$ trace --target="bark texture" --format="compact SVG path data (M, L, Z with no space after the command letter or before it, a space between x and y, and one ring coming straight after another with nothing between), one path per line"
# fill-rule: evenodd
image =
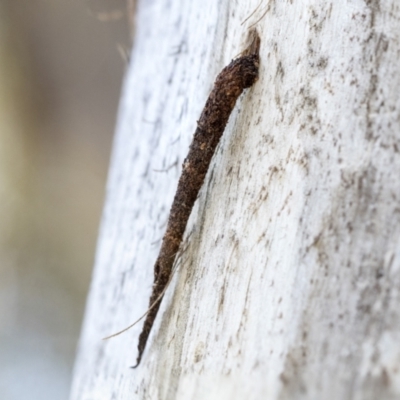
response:
M400 7L397 1L265 1L244 26L240 23L256 8L259 2L238 4L227 1L164 2L139 2L136 45L124 87L95 269L76 365L71 399L322 399L398 399L400 394L400 230ZM261 37L259 82L238 102L215 154L186 229L178 271L166 294L148 341L146 353L139 368L132 369L140 326L104 343L99 339L125 326L146 310L152 283L152 266L156 260L179 175L201 108L218 71L239 53L249 25L265 15L256 25Z

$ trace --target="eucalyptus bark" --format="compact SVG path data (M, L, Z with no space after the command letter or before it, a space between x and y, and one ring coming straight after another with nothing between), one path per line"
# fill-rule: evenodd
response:
M200 1L164 2L139 1L135 45L124 86L94 274L76 364L71 399L113 398L164 399L394 399L400 396L400 104L400 8L395 1L264 2L257 10L258 2ZM240 52L249 27L255 22L261 37L259 81L239 100L214 156L189 221L175 275L162 302L140 366L134 370L127 368L134 363L140 326L106 342L100 339L128 325L146 310L151 292L153 269L181 169L199 114L217 73ZM241 24L256 9L248 21Z

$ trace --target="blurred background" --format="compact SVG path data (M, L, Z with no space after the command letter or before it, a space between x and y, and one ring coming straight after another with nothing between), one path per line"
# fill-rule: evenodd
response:
M55 400L68 398L72 370L93 264L97 234L104 197L105 184L121 85L132 40L135 0L0 0L0 400L50 399Z

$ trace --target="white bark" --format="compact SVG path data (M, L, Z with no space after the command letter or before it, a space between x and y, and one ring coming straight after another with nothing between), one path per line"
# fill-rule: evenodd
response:
M136 43L124 88L95 268L77 360L71 399L392 399L400 397L400 5L396 0L265 1L246 25L240 23L257 7L258 1L139 1ZM260 80L241 97L224 134L191 217L178 270L163 301L139 369L128 369L135 362L140 324L127 333L105 342L101 338L128 325L146 310L153 277L153 268L180 171L200 113L217 72L239 53L249 25L269 10L256 26L262 38Z

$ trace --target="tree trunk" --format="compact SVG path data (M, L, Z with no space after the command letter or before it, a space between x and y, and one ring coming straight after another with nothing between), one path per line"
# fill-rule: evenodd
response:
M136 42L124 87L93 279L76 364L71 400L86 399L400 399L400 7L396 0L344 1L265 1L257 8L258 2L141 0L138 5ZM204 103L218 72L242 51L249 26L254 23L261 37L259 81L239 99L215 155L188 224L177 270L163 300L139 368L129 369L135 362L141 322L126 333L104 342L101 338L125 327L145 312L152 287L153 270L183 162ZM240 24L255 10L249 20Z

